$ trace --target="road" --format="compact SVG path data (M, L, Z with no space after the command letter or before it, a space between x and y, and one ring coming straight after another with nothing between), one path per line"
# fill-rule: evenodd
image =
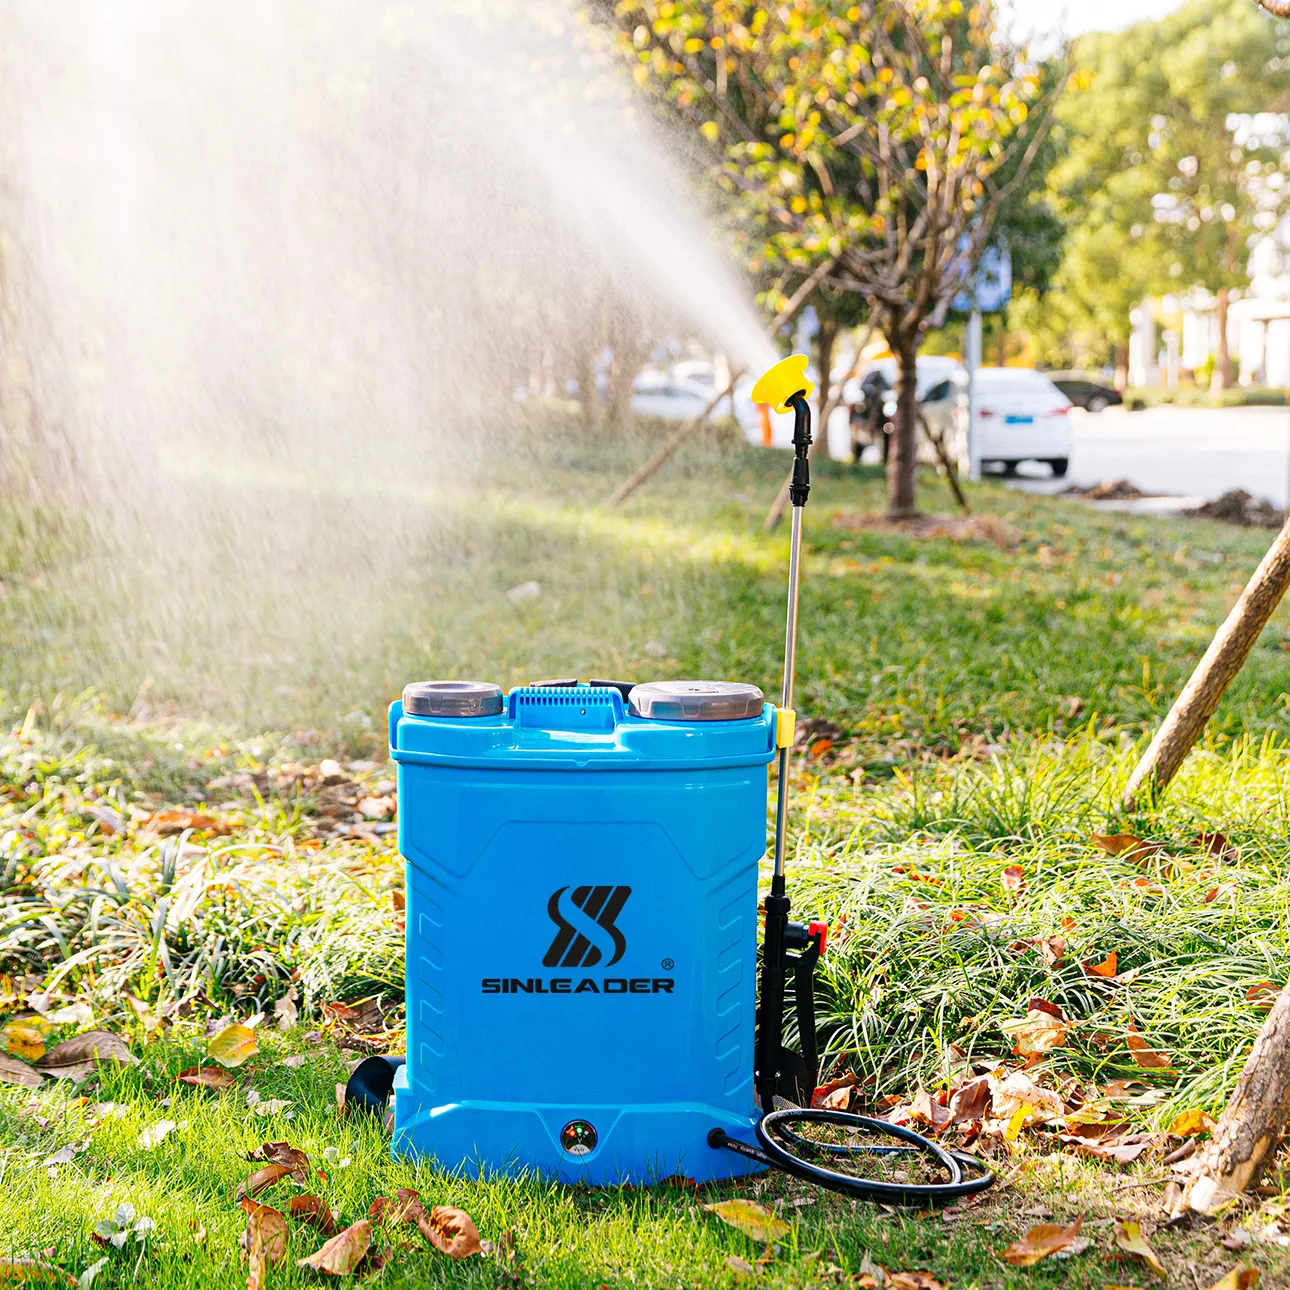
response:
M1071 483L1088 484L1126 479L1145 492L1174 494L1208 500L1236 487L1284 507L1290 482L1290 407L1249 407L1232 409L1187 409L1161 408L1139 412L1110 409L1098 414L1072 413L1073 450L1067 480L1052 480L1045 466L1025 465L1015 485L1032 491L1055 492Z

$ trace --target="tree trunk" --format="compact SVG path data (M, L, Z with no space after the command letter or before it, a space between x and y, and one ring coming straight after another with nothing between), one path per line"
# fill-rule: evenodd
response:
M809 455L816 460L825 460L828 456L828 434L824 420L831 410L831 376L835 344L839 329L836 318L820 312L819 317L819 329L817 335L817 367L819 375L817 394L817 416L814 440Z
M1125 809L1133 809L1144 786L1152 796L1165 788L1199 737L1232 680L1239 671L1262 630L1290 584L1290 521L1283 527L1220 628L1132 774L1124 796Z
M1290 1112L1290 986L1282 989L1250 1052L1233 1096L1214 1130L1211 1141L1196 1158L1183 1198L1184 1207L1209 1215L1256 1184L1266 1167L1272 1163Z
M897 345L893 344L899 363L897 382L897 411L890 453L887 464L888 498L888 519L903 519L916 515L916 468L918 408L917 404L916 341L904 340Z
M1117 344L1114 348L1115 387L1122 393L1128 386L1128 346L1123 344Z
M1229 289L1223 286L1217 293L1216 316L1218 328L1218 352L1211 379L1211 392L1219 393L1231 387L1231 362L1228 335Z
M578 347L578 368L577 373L581 410L581 419L585 428L594 431L598 418L598 393L596 385L596 375L595 360L597 351L591 337L583 337Z
M612 325L612 341L613 357L609 380L609 412L612 428L619 433L626 433L634 423L631 406L633 381L645 352L634 330L632 320L616 310Z

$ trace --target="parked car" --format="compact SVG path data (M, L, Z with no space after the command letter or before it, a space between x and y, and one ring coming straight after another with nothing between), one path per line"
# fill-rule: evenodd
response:
M714 392L711 385L648 367L634 377L631 407L635 414L669 420L684 421L701 414L711 401Z
M1122 394L1113 387L1106 384L1093 374L1077 372L1052 372L1046 374L1073 405L1094 413L1102 411L1109 406L1123 404Z
M1021 461L1031 460L1047 463L1057 478L1067 474L1071 447L1071 431L1068 416L1072 403L1043 372L1025 368L981 367L975 375L975 432L979 461L999 464L1007 475L1013 475Z
M897 408L898 367L895 358L883 358L865 365L854 382L844 390L844 401L854 410L850 418L852 454L857 461L865 445L876 444L882 448L884 459ZM923 356L916 359L917 395L922 411L927 412L934 396L946 400L944 411L938 409L926 423L921 425L917 453L918 460L927 464L937 464L939 459L927 435L929 430L938 435L945 434L943 441L952 460L956 458L953 409L950 393L954 380L965 372L958 360L947 356Z

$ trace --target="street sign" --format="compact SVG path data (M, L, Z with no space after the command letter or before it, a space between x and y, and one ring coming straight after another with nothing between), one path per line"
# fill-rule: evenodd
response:
M994 313L1002 310L1011 298L1012 270L1010 253L1005 245L990 244L983 251L973 280L967 283L952 299L950 308L959 313L970 313L974 311Z

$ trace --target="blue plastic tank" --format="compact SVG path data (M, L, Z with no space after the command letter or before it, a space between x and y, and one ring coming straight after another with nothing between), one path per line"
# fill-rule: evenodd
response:
M407 1063L397 1074L393 1150L474 1176L536 1174L593 1184L650 1183L675 1174L701 1181L747 1173L757 1165L705 1141L714 1126L751 1143L756 1118L753 1071L758 866L766 847L767 765L774 755L774 709L754 686L685 682L627 687L565 683L523 686L504 696L496 686L460 682L411 685L389 712L390 751L398 764L399 845L407 866Z

